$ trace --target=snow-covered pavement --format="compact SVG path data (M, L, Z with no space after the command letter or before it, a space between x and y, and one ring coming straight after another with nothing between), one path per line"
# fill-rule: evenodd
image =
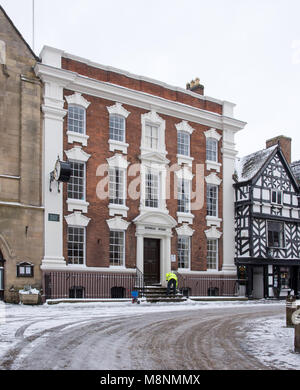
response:
M243 322L240 326L237 333L243 338L242 349L254 356L265 366L281 369L300 369L300 354L293 353L294 329L285 327L285 302L258 301L200 302L189 300L183 303L169 303L151 304L143 302L139 305L127 302L67 303L62 303L55 305L30 306L22 305L12 305L0 303L0 357L3 363L1 369L22 369L23 359L26 358L48 340L49 332L53 334L67 334L73 330L95 323L103 323L114 318L117 319L130 317L140 317L147 314L172 313L197 310L214 310L218 311L235 308L237 312L242 308L247 307L255 312L255 308L271 306L278 309L278 315L265 318L253 318Z

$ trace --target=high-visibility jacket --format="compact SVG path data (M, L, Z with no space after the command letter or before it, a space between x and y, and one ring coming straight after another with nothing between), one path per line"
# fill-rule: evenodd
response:
M176 280L176 288L178 285L178 279L176 274L171 272L170 272L166 274L166 281L168 281L172 279Z

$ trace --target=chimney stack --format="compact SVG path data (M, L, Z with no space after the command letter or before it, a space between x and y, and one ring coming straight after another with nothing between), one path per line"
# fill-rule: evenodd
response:
M268 148L276 144L279 144L284 155L286 159L289 164L291 163L291 138L281 135L276 137L275 137L266 141L266 148Z
M200 84L200 80L199 78L195 78L197 79L191 81L191 82L186 84L186 89L199 94L202 95L204 95L204 86Z

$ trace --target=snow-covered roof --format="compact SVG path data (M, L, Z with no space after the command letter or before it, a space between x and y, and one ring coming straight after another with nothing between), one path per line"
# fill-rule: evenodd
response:
M300 160L293 162L290 164L291 168L292 171L297 181L300 182Z
M266 149L261 150L251 154L244 157L238 158L235 161L235 177L238 182L244 182L250 180L257 174L269 157L278 146L277 144L273 146Z

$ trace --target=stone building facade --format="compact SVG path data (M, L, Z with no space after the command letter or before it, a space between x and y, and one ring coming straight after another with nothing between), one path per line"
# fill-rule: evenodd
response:
M2 8L0 7L0 132L1 136L0 149L0 298L10 302L18 299L18 290L28 284L41 289L41 274L40 265L43 252L43 215L41 181L41 154L42 150L41 117L40 110L42 90L40 80L36 76L33 69L38 59Z
M138 274L143 275L146 284L165 284L165 274L172 269L178 272L180 282L194 295L206 295L210 287L216 287L218 293L232 295L236 276L236 268L234 264L234 214L232 177L236 152L234 146L234 135L244 127L245 123L233 117L234 104L205 96L203 87L197 79L188 84L186 89L174 87L161 82L95 63L51 47L44 47L41 54L41 62L36 65L36 74L45 84L42 109L44 117L44 164L43 181L45 213L45 245L41 269L44 275L45 298L85 297L89 298L114 296L118 290L119 296L130 296L131 281ZM56 163L61 161L70 162L72 175L68 184L53 180L49 189L50 178ZM225 279L232 281L228 291L223 291ZM212 282L207 284L208 276Z

